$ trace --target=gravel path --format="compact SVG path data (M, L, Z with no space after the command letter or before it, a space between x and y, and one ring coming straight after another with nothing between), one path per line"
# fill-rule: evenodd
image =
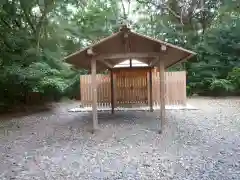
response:
M162 135L156 134L158 122L156 119L158 112L118 112L114 115L100 112L99 117L101 130L94 135L89 133L87 129L91 127L91 114L75 113L66 112L68 109L76 106L76 103L64 103L56 105L55 109L37 114L6 120L0 117L1 121L0 128L0 180L7 180L13 179L22 180L33 179L40 180L77 180L81 179L85 180L92 179L100 180L107 179L142 180L146 179L155 180L159 179L166 180L170 179L183 180L203 180L212 179L221 180L240 179L240 98L217 99L203 98L196 98L188 100L190 104L200 109L198 110L167 110L167 121Z

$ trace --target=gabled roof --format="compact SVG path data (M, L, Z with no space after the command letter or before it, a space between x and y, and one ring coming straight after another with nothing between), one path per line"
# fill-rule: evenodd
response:
M148 64L152 66L158 66L160 61L156 60L156 55L159 56L162 61L163 59L166 68L167 68L177 63L188 59L192 57L195 53L186 49L179 47L169 43L130 31L127 27L123 27L120 31L108 37L103 39L89 47L78 51L70 55L65 58L66 62L71 64L78 68L81 68L89 70L91 69L91 59L94 57L99 58L97 62L97 71L107 70L111 65L112 67L127 59L125 58L130 54L129 58L133 58ZM88 51L89 48L94 54L89 56ZM142 55L137 57L140 53ZM146 56L142 56L143 53ZM127 55L124 57L121 55ZM160 47L164 47L163 49Z

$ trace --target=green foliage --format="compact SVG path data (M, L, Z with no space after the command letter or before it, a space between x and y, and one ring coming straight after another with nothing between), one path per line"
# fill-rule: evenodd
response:
M195 46L195 51L198 52L197 61L195 62L189 63L188 71L193 73L196 75L189 76L189 81L198 83L196 89L201 90L208 91L213 94L213 91L232 92L236 92L236 82L229 80L228 75L234 68L240 66L239 47L240 38L239 34L240 26L240 18L237 19L233 18L229 18L229 20L227 23L223 24L214 25L207 30L203 36L202 40ZM232 73L235 74L230 78L235 79L234 75L237 74Z
M192 88L190 86L186 86L186 90L187 94L188 97L193 95Z
M184 7L181 2L174 0L160 1L148 0L137 0L136 4L131 1L101 0L82 1L70 0L40 0L36 1L16 0L5 0L0 2L0 101L1 107L5 106L9 107L21 103L25 103L26 95L31 92L38 92L43 96L48 98L57 100L64 96L79 98L79 75L87 72L84 70L74 70L67 64L63 62L63 57L98 40L111 34L117 30L122 20L128 20L134 30L172 43L192 50L197 52L197 56L189 62L177 65L171 68L171 70L182 70L184 69L188 71L188 81L187 92L189 96L194 93L205 94L220 94L225 92L232 93L239 93L240 85L240 53L240 34L240 14L238 1L227 1L217 0L203 1L204 5L193 0L185 1ZM132 8L127 8L126 5L132 3Z
M110 0L105 2L97 0L96 1L54 0L27 1L23 0L4 0L0 5L0 100L1 106L11 107L16 104L24 103L27 95L32 92L37 92L46 99L57 100L64 96L75 97L79 98L79 75L87 72L83 70L74 70L67 64L63 62L63 57L73 52L102 37L110 34L115 31L118 19L120 18L118 5L117 1Z
M190 94L196 93L208 95L231 94L235 94L239 89L239 78L236 72L236 68L240 66L240 34L240 13L239 9L240 5L239 1L222 1L218 0L204 1L200 1L197 4L195 0L185 1L184 9L180 1L172 0L164 1L138 0L138 4L136 11L141 10L140 14L142 15L139 21L140 25L136 25L135 28L144 33L192 50L196 52L197 56L186 63L172 67L170 70L179 70L186 69L188 73L188 82L187 93Z
M240 94L240 68L233 68L233 69L230 73L229 71L228 77L227 79L233 84L234 88L238 94L239 92Z
M213 79L209 86L210 90L215 91L220 91L218 90L222 91L220 90L227 91L233 91L234 89L234 87L231 82L225 79Z

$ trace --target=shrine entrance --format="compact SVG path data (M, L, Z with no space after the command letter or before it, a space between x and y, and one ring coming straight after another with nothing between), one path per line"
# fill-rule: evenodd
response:
M124 107L129 106L146 105L148 104L148 88L147 75L149 70L148 69L150 68L131 68L133 69L127 68L120 68L118 69L114 69L113 73L116 78L115 93L116 102L116 106L119 106Z
M165 109L166 101L170 98L166 95L165 70L175 64L179 63L188 59L195 55L195 53L177 46L131 31L126 25L122 25L119 30L119 32L117 32L84 49L78 51L70 55L65 58L66 62L71 64L78 68L89 70L91 73L90 80L91 78L91 103L93 118L93 132L98 128L98 119L97 112L98 108L99 94L105 94L106 89L103 85L104 93L101 93L98 82L99 82L97 73L106 72L106 70L110 71L110 86L111 92L107 99L104 95L104 99L109 100L111 97L112 114L117 103L119 104L128 102L137 103L146 103L147 99L149 99L149 103L150 111L152 111L153 103L153 96L159 93L158 100L160 107L159 118L160 116L159 132L162 132L162 123L165 118ZM141 70L130 66L126 72L122 68L119 72L115 67L116 65L126 60L127 59L137 59L147 65L148 69L146 67ZM155 67L159 68L158 80L159 78L158 91L154 94L153 91L153 78L151 70ZM109 79L104 80L105 85ZM177 86L173 88L178 88Z

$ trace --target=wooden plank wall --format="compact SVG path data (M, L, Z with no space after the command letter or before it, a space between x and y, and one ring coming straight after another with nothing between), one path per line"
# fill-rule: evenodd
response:
M186 93L186 72L184 71L179 71L177 72L165 72L165 90L166 94L165 95L165 99L166 105L186 105L186 98L187 100ZM154 72L153 75L153 89L152 87L153 95L153 103L155 106L159 106L160 92L160 87L159 72Z
M116 77L116 86L115 98L117 102L117 106L121 106L121 104L134 104L134 103L146 105L148 104L149 88L148 84L146 70L145 73L136 71L136 73L130 72L115 73ZM166 84L165 82L166 94L165 93L166 100L166 105L186 105L186 71L179 71L177 72L165 72ZM111 107L111 96L110 75L97 74L98 90L98 107ZM83 106L90 107L92 102L91 91L91 75L80 75L80 84L81 102ZM153 94L153 104L158 107L159 103L160 89L159 72L152 72L153 86L152 90ZM127 88L130 91L126 91Z
M106 106L106 107L110 106L111 102L111 92L110 79L110 75L97 74L97 83L98 87L97 92L98 105L101 106ZM92 101L91 86L91 75L81 75L80 78L80 86L81 100L81 104L84 106L91 106Z
M117 104L121 106L121 105L132 104L147 104L148 99L147 96L147 71L149 70L143 69L137 69L131 70L127 69L124 69L116 71L114 73L116 76L116 96Z

